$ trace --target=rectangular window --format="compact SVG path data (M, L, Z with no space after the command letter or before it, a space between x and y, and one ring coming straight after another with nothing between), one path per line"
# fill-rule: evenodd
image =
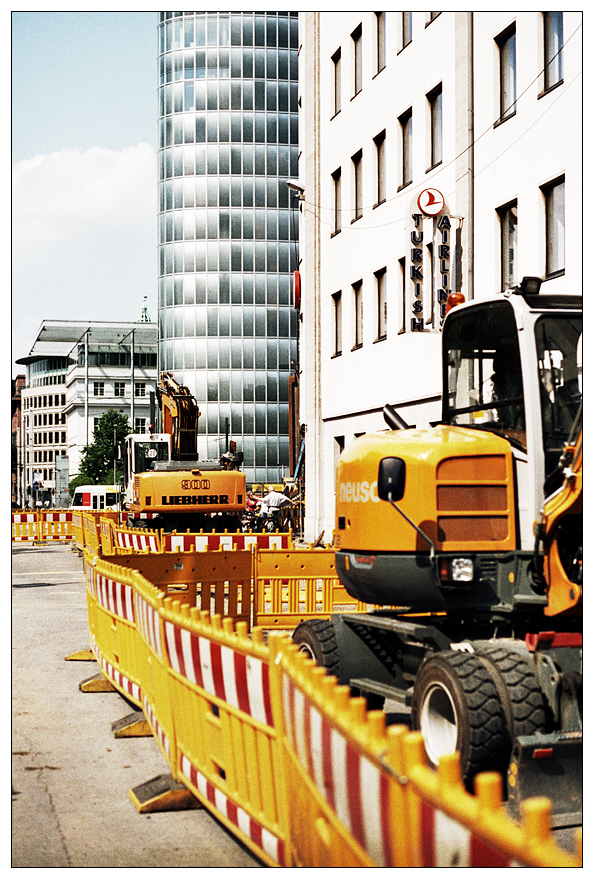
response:
M333 115L337 115L341 109L341 49L339 48L332 57L334 78L334 111Z
M374 138L374 142L376 150L376 206L385 201L386 197L385 164L385 129Z
M386 285L386 269L385 267L375 273L377 298L377 335L376 342L385 339L387 335L387 308Z
M412 40L412 12L401 12L401 49L405 48Z
M134 427L135 433L146 433L146 418L142 417L135 417Z
M333 229L332 234L336 234L341 231L341 169L339 168L332 174L333 186L333 198L334 206Z
M142 397L146 396L146 384L143 382L135 382L135 397Z
M546 276L550 277L564 272L565 266L565 181L563 177L542 188L545 201L546 233Z
M104 396L104 382L94 382L93 387L93 392L94 396Z
M334 349L333 356L338 356L342 354L342 292L339 291L332 295L333 303L334 329Z
M514 24L496 38L499 54L500 113L499 122L503 121L516 113L516 28Z
M360 24L351 35L353 46L353 97L357 95L361 90L362 86L362 27Z
M363 343L363 294L362 281L359 281L352 286L354 303L354 339L353 350L362 347Z
M375 12L376 20L376 72L378 73L384 69L386 63L385 42L385 12Z
M563 12L543 12L544 46L544 90L549 90L563 81Z
M360 150L352 157L353 173L353 188L354 202L353 206L354 212L353 222L362 217L363 207L362 172L362 151Z
M440 84L427 95L430 113L430 134L431 138L430 147L430 168L434 167L442 162L443 158L442 131L442 85Z
M125 397L125 382L116 381L114 384L114 396L119 397Z
M515 285L517 278L517 251L518 229L518 209L517 200L498 210L500 222L501 260L501 289L505 290Z
M399 117L399 121L401 130L401 179L400 188L404 187L412 182L412 107Z

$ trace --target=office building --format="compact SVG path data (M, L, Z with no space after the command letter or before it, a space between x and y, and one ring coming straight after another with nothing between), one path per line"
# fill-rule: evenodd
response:
M21 389L22 411L19 456L22 501L31 503L36 500L49 501L52 505L67 506L67 497L56 495L58 474L67 483L78 475L83 447L93 442L93 432L103 414L110 408L128 416L129 425L137 432L148 430L151 417L151 393L155 392L157 380L157 325L147 320L133 323L66 321L46 320L42 323L29 354L16 362L26 367L26 386Z
M232 439L243 453L247 482L277 482L290 471L290 382L297 360L297 314L293 306L292 279L296 264L297 216L286 181L297 176L297 13L161 12L159 27L159 366L192 391L200 407L199 457L216 459Z
M305 426L306 498L305 539L333 538L335 465L342 450L361 434L385 429L383 404L392 403L411 427L439 420L441 387L440 328L449 291L459 291L469 300L503 291L529 274L543 279L543 293L581 293L582 152L582 15L578 12L302 12L299 21L300 184L303 188L300 216L300 268L302 280L300 358L303 370L301 381L301 420Z

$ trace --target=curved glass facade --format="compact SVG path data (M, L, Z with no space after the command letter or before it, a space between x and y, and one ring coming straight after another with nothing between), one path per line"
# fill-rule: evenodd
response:
M297 13L162 12L159 27L159 367L190 388L200 406L199 456L217 458L224 449L227 434L244 453L244 469L249 482L276 482L289 473L289 376L297 355L297 315L291 304L291 283L296 264L297 223L286 180L297 177Z

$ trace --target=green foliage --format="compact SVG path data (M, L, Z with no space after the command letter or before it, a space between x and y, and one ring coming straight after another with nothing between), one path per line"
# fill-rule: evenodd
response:
M117 455L117 447L123 443L126 435L131 432L127 416L113 409L108 409L99 421L94 433L93 442L83 449L78 477L84 477L84 481L78 484L111 484L113 480L114 459ZM122 461L117 461L116 474L116 482L122 479Z

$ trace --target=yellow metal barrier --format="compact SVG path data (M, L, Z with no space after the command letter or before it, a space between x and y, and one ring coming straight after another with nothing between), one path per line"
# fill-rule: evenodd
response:
M101 523L105 522L105 532L106 542L103 546L105 552L116 554L128 554L140 552L160 553L163 549L162 537L160 531L148 531L130 529L118 525L112 521L109 529L106 521L103 517Z
M348 611L367 611L367 605L352 598L343 587L336 574L333 550L310 549L281 551L272 549L256 551L254 571L255 605L254 624L269 629L279 629L292 630L303 620L314 617L326 619L339 610Z
M82 511L78 510L72 510L72 517L73 543L81 553L84 548L84 534L82 516Z
M539 800L527 801L521 826L508 819L501 804L501 778L487 774L477 779L477 797L463 790L457 755L443 761L437 773L426 767L421 737L403 727L386 727L383 712L367 712L363 698L352 699L348 690L302 655L286 636L271 632L266 643L260 626L249 635L248 619L222 619L216 606L243 612L232 582L249 582L252 553L245 551L122 555L115 564L84 550L91 644L105 676L143 710L174 776L268 865L308 867L431 866L581 866L581 855L562 851L551 836L548 805Z
M54 510L50 511L41 511L39 515L41 540L56 540L63 541L72 539L73 534L72 519L72 511L65 511Z
M290 797L289 832L292 858L297 866L339 867L388 866L413 867L501 867L522 866L545 867L580 867L582 853L573 855L559 848L550 830L550 802L539 798L526 801L521 826L507 817L501 799L502 777L490 772L477 777L477 796L469 795L463 786L458 753L441 760L438 773L427 767L422 736L402 726L386 728L383 712L366 712L364 699L350 697L348 687L341 687L288 642L279 642L280 657L273 665L280 677L281 708L276 725L281 740L285 790Z
M270 691L269 669L270 651L264 644L261 630L256 630L249 639L246 623L239 623L235 634L231 620L221 621L219 616L211 617L166 598L163 613L168 656L171 664L170 690L172 704L176 707L174 720L178 761L175 774L210 811L269 866L291 866L286 860L286 835L283 819L283 804L279 783L277 746Z
M36 512L20 512L11 514L12 536L12 542L32 542L39 541L40 536L38 516Z

